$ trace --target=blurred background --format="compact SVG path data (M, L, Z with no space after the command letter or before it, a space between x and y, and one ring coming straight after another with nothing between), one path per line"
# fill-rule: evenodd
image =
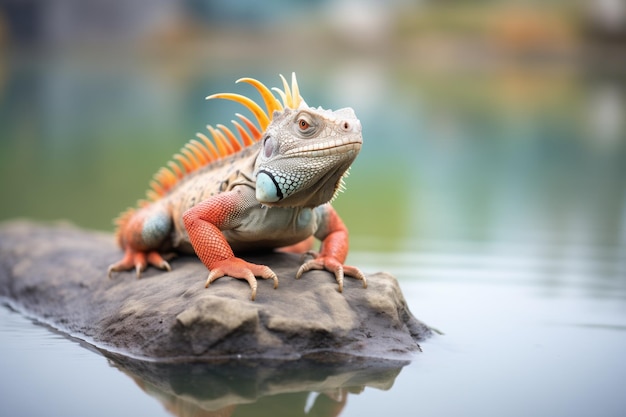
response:
M205 95L226 90L255 95L254 89L233 82L241 76L252 76L271 86L280 85L278 74L297 73L302 93L309 105L333 108L352 106L363 123L365 145L348 181L348 191L335 202L350 228L357 250L416 250L417 240L437 239L577 242L624 247L626 240L626 6L624 0L478 1L353 1L273 1L189 0L175 2L160 0L1 0L0 15L0 219L24 217L46 220L66 219L83 227L112 230L111 218L143 196L153 173L207 124L226 123L240 107L224 101L206 102Z
M205 101L207 94L232 91L257 97L252 86L233 84L239 77L252 76L270 86L280 86L279 74L297 73L301 93L309 105L327 108L353 107L363 124L364 146L347 179L347 191L333 203L351 231L350 261L368 273L387 269L399 278L408 304L418 318L447 332L424 343L424 353L400 374L392 391L351 396L343 415L403 415L417 407L422 415L622 415L625 408L623 351L626 347L626 0L363 0L263 1L197 0L0 0L0 220L27 218L45 221L67 220L84 228L113 232L112 218L144 196L152 175L207 124L227 123L242 107L224 100ZM53 344L49 332L4 309L0 326L1 354L0 403L14 414L113 415L166 414L158 404L97 356L64 339ZM283 400L288 415L298 408ZM358 290L350 280L346 291Z

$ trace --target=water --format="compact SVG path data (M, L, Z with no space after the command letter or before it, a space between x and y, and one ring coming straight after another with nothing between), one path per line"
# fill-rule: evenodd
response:
M603 262L592 256L580 259L575 267L554 259L521 255L518 246L507 255L481 245L474 250L470 259L451 250L441 253L415 255L411 270L423 271L424 277L419 282L401 281L409 303L420 317L444 330L447 334L424 344L425 352L401 373L393 389L379 397L385 406L413 398L421 415L622 415L625 404L620 391L625 381L624 370L617 357L626 344L624 273L617 279L604 281L589 271L601 271L613 264ZM563 285L547 282L544 271L577 271L555 274L554 282L566 281ZM408 415L399 405L398 414ZM449 268L455 261L460 268Z
M373 378L347 379L348 388L329 390L306 388L307 374L296 370L278 380L270 394L257 398L245 373L208 368L173 368L160 383L143 380L100 352L57 333L5 307L0 308L0 402L3 415L291 415L480 415L619 416L626 411L626 366L621 358L626 346L626 81L622 70L610 71L592 62L498 61L468 68L386 51L343 54L342 46L330 45L320 56L299 51L285 57L275 48L269 52L246 33L222 38L230 48L222 48L219 42L160 51L62 49L6 54L0 73L0 220L25 217L43 220L68 219L82 227L111 230L111 219L142 196L152 173L207 123L224 123L240 108L224 102L204 102L205 95L220 91L246 92L232 83L240 76L255 76L271 86L278 85L277 73L297 72L302 93L309 104L330 107L353 106L364 127L364 147L347 181L348 191L334 203L351 231L352 247L349 262L368 272L386 270L397 276L413 315L445 333L422 343L423 353L382 382ZM235 400L221 393L225 385L241 390ZM213 373L218 373L223 383L214 384ZM176 386L178 395L161 388ZM274 55L259 60L260 51Z

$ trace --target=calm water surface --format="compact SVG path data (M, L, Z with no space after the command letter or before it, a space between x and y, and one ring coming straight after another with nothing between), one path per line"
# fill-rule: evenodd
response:
M353 250L348 261L371 273L385 269L398 277L413 315L446 333L425 341L412 362L383 379L348 379L331 390L302 389L305 376L295 372L267 396L220 397L221 384L210 385L196 397L181 387L178 396L132 376L100 353L32 321L6 307L0 308L0 402L3 416L45 415L325 415L364 416L394 415L619 416L626 412L626 365L622 357L626 347L626 97L626 82L620 77L576 71L497 70L469 75L422 72L412 67L392 67L356 62L330 69L322 67L297 68L301 90L308 103L327 107L354 106L364 125L365 146L348 180L348 190L335 204L351 230ZM152 173L205 124L227 121L238 108L202 100L208 93L234 90L233 80L250 74L273 86L279 71L287 73L292 68L264 69L258 74L195 70L178 79L127 60L125 64L74 62L72 57L41 62L24 59L8 64L0 104L0 192L3 197L0 218L68 219L84 227L111 230L110 219L141 196ZM234 373L223 381L234 387L250 387L246 374ZM202 381L211 369L194 369L187 381ZM170 379L179 383L186 370L170 370ZM346 291L359 291L358 285L347 285Z

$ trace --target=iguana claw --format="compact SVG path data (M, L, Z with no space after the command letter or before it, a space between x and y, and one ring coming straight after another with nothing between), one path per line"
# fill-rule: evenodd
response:
M302 275L304 273L311 270L326 270L333 273L338 284L338 291L343 293L343 287L344 275L349 276L362 281L363 283L363 288L367 288L367 281L365 275L356 267L344 265L336 259L332 257L325 257L321 256L308 261L301 265L296 274L296 279L299 279Z
M234 257L218 261L213 264L204 287L208 288L210 284L221 277L228 276L238 279L243 279L247 281L251 289L251 300L254 301L256 297L257 287L257 281L255 277L259 277L263 279L272 279L274 282L274 289L278 288L279 280L275 273L268 267L263 265L259 265L247 262L239 258Z
M120 272L135 269L137 278L141 278L141 273L146 269L148 265L152 265L160 269L171 271L171 267L167 261L156 251L145 252L137 251L128 248L125 253L124 258L116 263L112 264L108 267L108 277L111 278L113 272Z

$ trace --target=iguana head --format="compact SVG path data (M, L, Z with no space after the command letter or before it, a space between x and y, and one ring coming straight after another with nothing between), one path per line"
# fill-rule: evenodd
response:
M273 119L261 139L261 148L255 165L256 183L256 198L260 203L271 206L298 207L313 207L329 202L342 187L342 179L359 152L362 144L361 125L351 108L346 108L335 111L311 108L303 103L296 109L285 108L282 112L274 114Z
M242 95L229 93L214 94L207 98L221 98L236 101L247 107L255 116L261 128L260 149L255 165L254 174L256 178L256 198L260 203L270 206L293 207L313 207L330 202L342 188L342 180L360 150L362 144L361 125L352 108L345 108L335 111L309 107L300 96L298 85L293 73L291 87L281 75L284 89L272 88L282 98L282 104L264 84L252 78L243 78L238 80L253 85L261 95L267 110L265 111L254 101Z
M255 87L264 101L266 110L248 97L234 93L221 93L210 95L207 99L219 98L232 100L242 104L251 111L258 123L258 127L244 115L236 114L239 121L231 121L239 137L228 127L222 124L207 127L211 138L202 132L197 134L198 140L194 139L187 143L168 164L156 173L147 194L148 201L156 201L169 193L186 176L214 162L239 152L244 147L258 146L259 154L255 162L253 175L256 179L256 197L260 203L270 206L297 207L314 207L330 201L342 187L342 179L359 151L362 143L361 126L352 109L347 108L335 111L310 108L301 97L294 73L291 88L282 74L283 90L275 87L271 90L256 79L242 78L236 82L245 82ZM280 97L273 95L272 90Z

